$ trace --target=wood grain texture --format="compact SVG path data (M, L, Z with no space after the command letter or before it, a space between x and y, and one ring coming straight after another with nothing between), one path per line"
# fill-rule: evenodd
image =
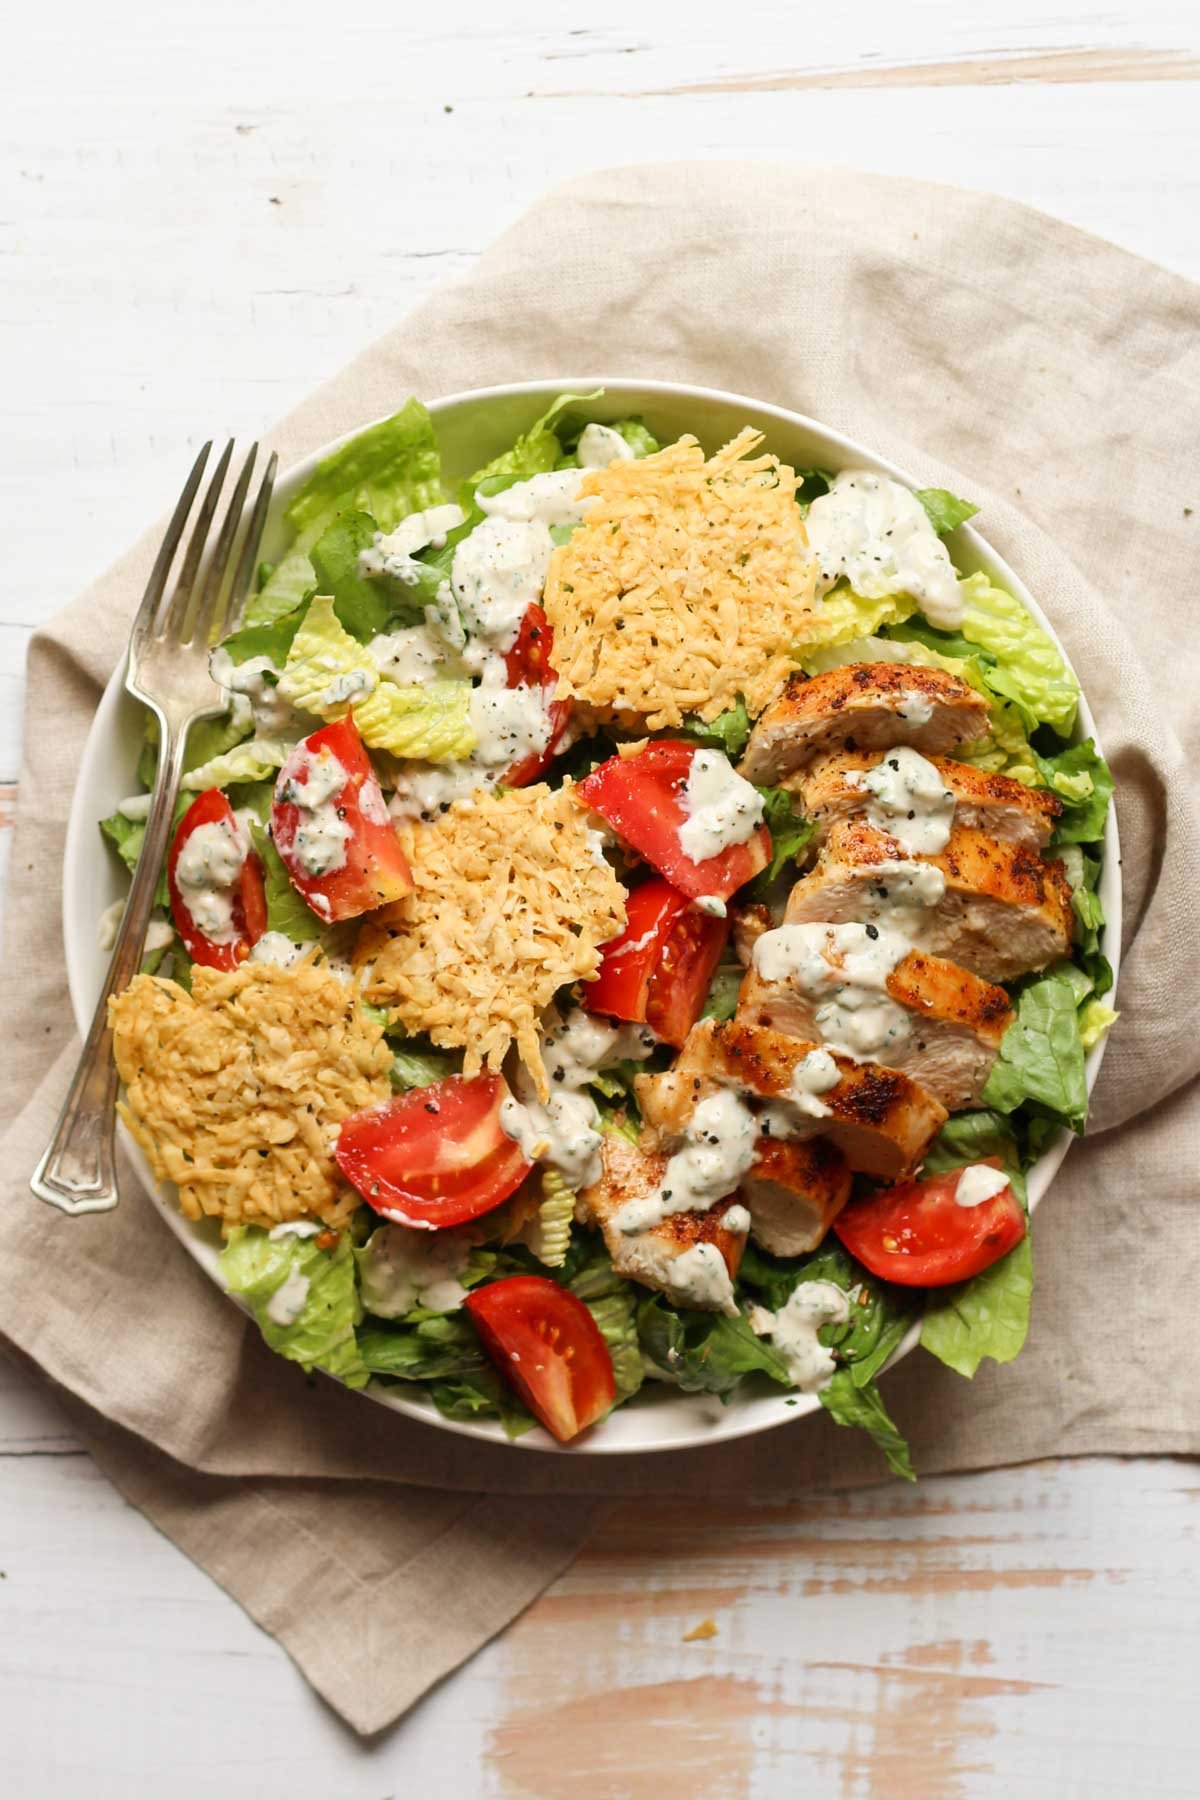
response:
M465 275L488 242L549 182L610 163L689 157L836 161L1008 193L1200 278L1200 22L1189 0L1148 0L1136 8L1035 0L924 0L919 8L694 7L679 0L611 0L593 25L549 0L431 15L371 1L335 19L314 0L169 10L137 0L106 10L70 0L16 16L0 72L0 367L8 410L3 475L6 581L0 585L0 868L18 765L22 662L29 635L172 500L194 448L209 432L257 433L441 283ZM6 1794L33 1799L371 1799L425 1790L510 1800L709 1794L955 1800L962 1796L1193 1796L1198 1623L1181 1572L1194 1569L1200 1487L1194 1468L1166 1461L1064 1463L827 1497L787 1508L622 1507L576 1565L521 1621L377 1744L360 1745L315 1701L281 1651L104 1484L39 1386L0 1357L0 1709Z

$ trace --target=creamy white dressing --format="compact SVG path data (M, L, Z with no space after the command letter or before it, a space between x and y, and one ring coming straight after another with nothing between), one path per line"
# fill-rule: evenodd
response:
M409 586L416 585L429 570L415 561L416 552L431 546L440 549L445 545L447 534L465 521L465 514L456 504L444 504L413 514L401 521L391 533L376 533L373 544L359 553L358 572L363 578L370 579L383 575Z
M304 745L290 757L277 789L277 800L294 805L298 814L290 840L276 839L281 854L295 858L305 876L315 880L345 867L347 842L352 830L340 813L334 799L347 784L348 772L331 752L323 748L315 755ZM365 783L359 802L367 788Z
M908 489L886 477L866 471L850 470L839 473L828 493L811 502L806 521L808 540L819 567L818 593L823 593L845 576L855 592L867 598L881 598L901 591L917 599L930 622L941 629L952 629L962 624L963 606L958 579L948 553L920 502Z
M928 724L933 716L933 702L927 694L917 689L907 691L900 696L900 703L897 709L898 716L907 723L919 727Z
M148 819L153 796L149 793L131 796L121 801L116 810L133 822L143 821Z
M711 917L722 918L727 917L727 905L725 901L717 896L711 895L696 896L692 903L696 909Z
M1009 1177L1002 1171L984 1164L968 1166L961 1171L954 1193L955 1202L959 1207L972 1208L992 1198L1009 1186Z
M936 855L946 847L953 827L955 801L935 765L917 751L907 746L889 750L872 769L847 776L847 783L871 795L865 810L870 824L894 837L910 854Z
M820 1343L818 1333L823 1326L844 1323L849 1319L849 1295L833 1283L814 1281L800 1283L793 1291L784 1307L774 1313L762 1307L752 1308L748 1321L757 1335L768 1336L787 1364L793 1386L804 1392L817 1392L835 1372L836 1361L832 1352Z
M634 1236L649 1230L673 1214L689 1211L706 1212L714 1203L732 1193L753 1162L757 1130L756 1120L745 1101L731 1089L723 1088L699 1101L685 1130L682 1148L670 1157L659 1184L649 1195L626 1202L613 1217L621 1233Z
M589 423L580 435L575 458L582 469L605 467L615 461L634 459L635 452L618 431L609 426L597 423Z
M735 772L722 752L700 748L693 757L681 798L686 816L678 831L680 846L691 862L701 863L750 838L763 819L763 800L754 787Z
M788 1099L798 1112L811 1117L820 1118L829 1116L831 1108L818 1097L837 1086L842 1077L834 1059L826 1050L819 1049L808 1052L795 1067L789 1087Z
M301 1220L285 1222L273 1227L268 1233L268 1238L273 1241L281 1241L288 1237L307 1238L320 1234L326 1227L318 1222Z
M542 686L507 686L507 670L503 657L497 656L488 659L483 668L480 681L472 690L469 705L470 723L477 739L471 761L507 770L532 754L543 752L550 741L552 726L550 703L552 691Z
M316 697L313 703L314 710L329 708L346 703L372 691L378 684L378 675L373 671L358 669L339 673Z
M489 516L456 547L450 579L466 631L492 649L503 652L513 646L526 608L541 597L554 545L547 525L539 520L522 520L505 516Z
M97 939L99 949L103 952L112 951L125 909L125 900L117 900L104 910L98 922ZM174 927L164 919L151 918L147 926L143 949L144 957L169 948L175 941Z
M801 923L784 925L761 934L752 948L753 967L765 982L789 984L815 1004L814 1023L826 1045L858 1059L871 1058L907 1042L912 1027L908 1010L887 996L887 978L913 947L905 933L870 924Z
M249 851L248 837L241 822L236 818L208 822L193 829L183 844L175 868L175 881L181 900L199 932L216 946L235 942L239 934L233 918L234 901L241 870Z
M461 673L459 660L440 629L426 625L403 628L391 633L377 635L365 648L380 674L401 686L422 686L436 679L450 678Z
M282 1284L271 1296L266 1305L266 1315L271 1322L282 1328L288 1328L295 1324L303 1312L307 1302L310 1288L310 1279L293 1268Z
M548 1101L540 1101L528 1072L522 1066L514 1076L513 1092L501 1102L500 1121L504 1133L519 1145L527 1159L557 1168L569 1186L577 1190L593 1185L601 1176L599 1111L585 1087L604 1066L620 1060L643 1060L655 1048L655 1036L646 1026L616 1026L576 1008L562 1020L551 1014L541 1037L542 1058L551 1090Z
M213 679L236 700L240 699L249 705L255 730L264 735L275 736L299 727L300 721L295 709L279 695L277 683L282 672L267 656L253 657L235 665L225 648L217 648L210 657L209 668Z
M466 1269L471 1247L471 1235L450 1230L426 1231L390 1223L374 1230L358 1259L362 1299L367 1311L384 1319L400 1318L418 1306L441 1314L459 1309L468 1291L458 1279Z
M540 522L543 526L577 524L582 522L595 499L580 497L584 470L577 468L542 473L514 484L495 494L476 493L476 502L488 517L519 522Z
M394 819L429 819L447 810L454 800L476 789L490 789L498 783L504 771L499 767L489 768L475 761L451 761L438 764L406 763L397 776L395 789L388 803L388 813Z

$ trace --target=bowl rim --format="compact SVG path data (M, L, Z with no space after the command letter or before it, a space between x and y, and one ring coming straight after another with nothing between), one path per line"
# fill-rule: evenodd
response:
M656 1442L607 1441L604 1430L586 1434L579 1444L559 1445L539 1426L510 1442L499 1423L447 1419L426 1398L412 1399L372 1382L360 1392L388 1409L458 1435L543 1454L644 1455L707 1447L789 1424L821 1410L818 1395L754 1394L723 1407L708 1395L684 1395L664 1384L648 1383L635 1413L643 1421L656 1411L674 1412L695 1423ZM918 485L910 471L856 439L805 414L729 390L627 375L537 379L455 391L425 403L434 421L465 406L501 401L550 400L564 394L585 396L602 389L594 404L614 418L622 416L619 396L635 396L715 404L822 439L832 447L838 467L867 467L912 488ZM90 891L84 872L106 854L99 837L91 774L115 733L123 705L137 705L124 691L124 656L106 685L88 734L68 817L63 870L63 939L69 995L77 1027L85 1033L100 985L88 935L71 928L79 894ZM123 1148L151 1202L177 1239L232 1301L248 1312L245 1303L225 1290L216 1267L219 1240L211 1222L189 1222L154 1177L140 1149L119 1122ZM952 533L955 546L1020 600L1074 669L1051 620L1012 566L969 522ZM1114 971L1109 1003L1115 1002L1120 969L1121 919L1120 848L1115 806L1109 807L1099 892L1105 913L1104 949ZM268 537L292 494L330 454L390 414L355 425L291 465L277 480L268 521ZM1074 1139L1064 1127L1030 1168L1027 1179L1030 1214L1044 1198ZM1092 737L1100 754L1104 752L1082 685L1075 738ZM1107 1047L1107 1036L1087 1055L1086 1074L1089 1099ZM885 1366L890 1369L916 1347L921 1331L916 1321ZM615 1417L630 1417L623 1407Z

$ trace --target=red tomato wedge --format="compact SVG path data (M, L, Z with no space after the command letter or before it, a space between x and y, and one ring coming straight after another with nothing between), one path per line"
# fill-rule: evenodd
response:
M976 1205L960 1205L956 1198L961 1168L928 1179L900 1184L848 1205L834 1222L834 1231L848 1250L873 1273L898 1285L941 1286L962 1281L988 1268L1021 1241L1027 1230L1026 1216L1010 1185ZM1000 1169L998 1157L985 1159L983 1166Z
M678 831L687 818L682 797L697 747L667 740L653 743L634 756L610 758L585 778L576 789L579 800L606 820L627 843L688 897L710 896L724 900L767 865L772 851L769 829L761 824L749 839L697 864L684 853Z
M470 1079L454 1076L411 1091L346 1118L341 1126L334 1156L344 1175L377 1213L398 1223L433 1229L460 1224L491 1211L511 1194L533 1167L500 1126L500 1107L510 1090L499 1076L483 1075Z
M525 612L515 642L505 656L508 688L522 686L554 688L557 678L550 661L553 644L553 631L542 608L532 603ZM553 760L569 719L570 702L551 700L549 706L551 730L545 750L532 753L511 768L503 778L505 787L528 786L540 777Z
M295 888L320 919L335 921L355 917L400 899L413 890L411 871L351 714L344 719L320 728L292 751L277 779L272 810L272 837ZM300 804L311 783L319 797L311 807Z
M687 897L660 877L652 877L626 896L627 926L620 936L603 947L598 978L583 988L584 1004L589 1011L627 1021L648 1023L660 1040L679 1048L699 1015L730 931L730 920L711 917L697 911Z
M174 923L186 951L194 962L224 971L237 968L268 927L262 862L252 850L247 852L232 886L232 928L237 934L230 942L216 943L199 928L188 907L177 873L180 856L192 835L201 827L225 825L232 834L238 829L230 802L219 789L213 788L202 792L191 804L176 829L168 857L168 889Z
M464 1302L485 1348L498 1370L547 1430L560 1442L568 1442L606 1413L615 1401L615 1381L610 1353L600 1331L585 1305L566 1289L545 1277L516 1275L471 1291Z

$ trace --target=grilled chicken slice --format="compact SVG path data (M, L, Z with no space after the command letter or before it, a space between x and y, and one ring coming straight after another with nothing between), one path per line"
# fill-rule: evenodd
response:
M852 1177L843 1155L831 1142L819 1137L806 1140L758 1139L755 1161L740 1183L739 1194L751 1217L750 1236L768 1252L783 1257L799 1256L816 1248L850 1195Z
M712 1285L703 1269L698 1282L695 1253L700 1246L709 1246L722 1260L731 1282L737 1274L746 1242L746 1233L730 1231L721 1223L731 1208L741 1204L734 1193L702 1212L683 1212L671 1215L642 1233L627 1235L615 1224L616 1216L628 1201L645 1198L659 1186L668 1161L666 1153L650 1154L613 1133L605 1135L601 1149L602 1171L600 1180L580 1195L578 1213L584 1223L593 1223L600 1228L616 1272L662 1292L676 1304L710 1311L715 1305L703 1290ZM736 1312L736 1305L730 1299L724 1310Z
M884 1066L901 1070L935 1096L950 1112L978 1104L1002 1038L1014 1016L1005 989L982 980L959 965L913 950L884 976L883 995L911 1015L906 1025L875 1056ZM830 994L804 992L793 978L766 980L752 964L743 982L737 1016L747 1023L784 1032L808 1041L822 1041L823 1034L816 1015Z
M910 858L898 841L861 820L840 820L830 827L822 854L812 872L798 881L788 895L786 922L853 922L876 917L885 924L889 903L904 902L903 888L915 871L940 870L945 884L941 899L918 910L920 945L928 954L946 956L989 981L1001 982L1042 967L1067 954L1071 939L1070 888L1060 861L1045 859L1026 846L1003 842L979 830L956 826L941 855Z
M739 772L752 783L775 784L813 757L841 748L871 750L907 744L924 753L943 753L987 733L988 702L965 682L940 670L906 663L848 664L811 679L793 673L780 696L766 708L755 724Z
M662 1074L635 1077L634 1085L646 1128L642 1139L648 1150L671 1150L681 1137L697 1101L720 1086L733 1087L751 1101L782 1102L788 1109L789 1134L794 1138L823 1136L840 1149L851 1169L890 1181L910 1174L948 1114L936 1098L902 1072L832 1052L839 1078L835 1086L823 1092L810 1110L799 1111L793 1082L799 1063L820 1045L736 1019L723 1023L707 1019L694 1026L674 1067Z
M1047 790L1032 789L1003 775L988 773L947 757L929 757L955 804L954 821L957 826L984 831L1000 839L1040 849L1045 847L1063 803ZM886 750L844 750L822 757L786 778L782 785L799 794L806 816L817 824L821 838L837 820L863 812L870 798L858 780L886 757Z

